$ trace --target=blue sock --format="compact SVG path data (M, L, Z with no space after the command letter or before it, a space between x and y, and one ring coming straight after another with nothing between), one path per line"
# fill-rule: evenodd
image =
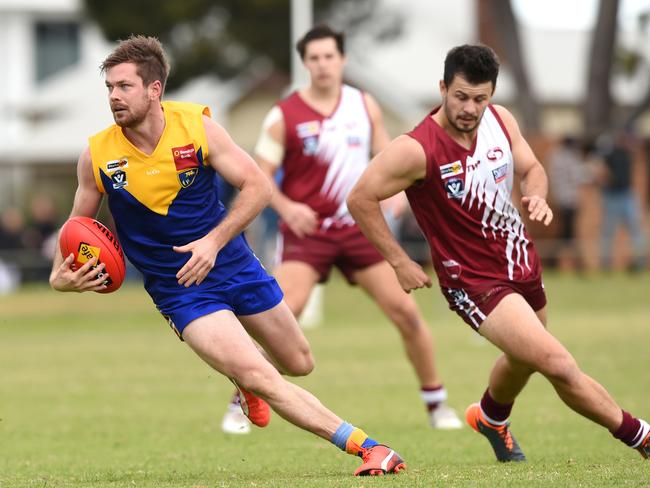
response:
M336 446L350 454L361 456L364 450L378 444L378 442L373 439L369 438L365 432L344 421L339 427L332 437L331 440Z
M369 437L363 442L362 447L365 449L372 447L379 444L377 441Z
M355 430L354 426L344 421L339 427L332 437L331 442L344 451L346 450L346 444L349 437L351 433Z

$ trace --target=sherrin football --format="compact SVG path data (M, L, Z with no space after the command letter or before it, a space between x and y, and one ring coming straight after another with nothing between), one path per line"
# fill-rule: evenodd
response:
M74 253L74 269L78 269L93 257L98 257L97 266L101 263L105 264L105 270L109 275L104 283L108 287L98 293L108 293L116 291L121 285L125 276L125 264L122 249L116 237L107 227L97 220L87 217L77 216L69 219L63 226L59 237L61 252L64 258Z

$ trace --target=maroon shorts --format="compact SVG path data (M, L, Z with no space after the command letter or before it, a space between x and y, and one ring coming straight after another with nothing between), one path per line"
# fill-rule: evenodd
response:
M352 225L324 230L319 230L313 234L304 238L299 238L289 230L281 230L279 237L278 253L281 262L298 261L308 264L314 268L320 276L320 283L326 282L333 266L338 267L349 283L354 284L352 275L358 271L385 260L382 256L356 225Z
M441 287L442 292L449 304L449 308L454 311L468 324L476 330L503 298L507 295L513 293L518 293L524 298L535 312L543 308L547 302L543 284L540 278L534 280L523 282L502 281L496 280L492 281L487 289L483 285L479 291L468 288L451 288Z

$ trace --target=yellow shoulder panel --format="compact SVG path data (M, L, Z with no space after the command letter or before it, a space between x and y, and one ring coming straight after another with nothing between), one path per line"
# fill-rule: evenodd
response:
M154 152L149 155L142 153L127 140L118 126L114 125L90 138L90 148L95 180L100 191L119 198L119 192L126 192L152 211L161 215L167 215L169 207L177 196L183 185L188 186L188 180L183 173L189 171L184 159L175 153L190 150L197 157L201 153L204 166L207 158L208 146L202 116L211 114L207 107L195 104L179 102L162 102L166 120L165 130ZM106 181L112 188L104 188L102 173Z

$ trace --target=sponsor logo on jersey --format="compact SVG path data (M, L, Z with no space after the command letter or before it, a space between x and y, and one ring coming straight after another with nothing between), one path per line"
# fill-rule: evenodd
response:
M184 189L192 185L198 173L198 168L191 168L178 173L178 177L181 184Z
M347 143L348 147L354 148L356 147L360 147L362 143L361 138L357 136L348 136L347 139Z
M106 169L107 173L114 172L114 171L128 167L128 158L125 157L117 160L113 160L106 162Z
M321 132L321 126L319 121L314 120L312 121L304 122L296 125L296 135L302 140L303 146L303 154L306 156L313 156L317 151L319 139L319 135Z
M113 189L120 189L128 186L127 175L126 171L121 170L117 170L111 175L111 179L113 184Z
M97 261L93 268L94 269L102 263L99 259L101 248L96 247L80 241L76 261L82 265L86 263L94 257L96 257ZM104 280L103 284L107 286L113 283L110 277L108 277ZM106 273L101 271L97 276L97 278L102 278Z
M190 168L197 167L200 165L194 145L190 143L184 146L179 147L175 147L171 149L175 165L177 171L184 170Z
M448 276L455 280L459 279L462 272L462 268L460 264L454 260L443 260L442 263Z
M302 139L314 136L318 136L320 132L320 124L318 120L314 120L312 121L304 122L296 125L296 130L298 137Z
M160 170L155 168L151 168L146 170L146 174L147 176L151 176L160 174Z
M476 170L479 166L481 162L482 161L478 160L474 161L471 157L468 157L466 161L467 172Z
M311 156L317 153L318 145L318 136L311 136L303 139L303 154L307 156Z
M460 199L465 195L464 180L457 178L448 180L445 184L445 186L447 193L448 198Z
M503 150L499 147L497 145L497 147L489 149L487 152L487 156L488 160L492 162L496 162L500 160L504 155L504 154Z
M507 164L503 164L503 165L497 168L492 170L492 173L497 184L505 180L507 176Z
M457 159L457 161L440 166L441 177L443 180L463 173L463 169L461 161Z

